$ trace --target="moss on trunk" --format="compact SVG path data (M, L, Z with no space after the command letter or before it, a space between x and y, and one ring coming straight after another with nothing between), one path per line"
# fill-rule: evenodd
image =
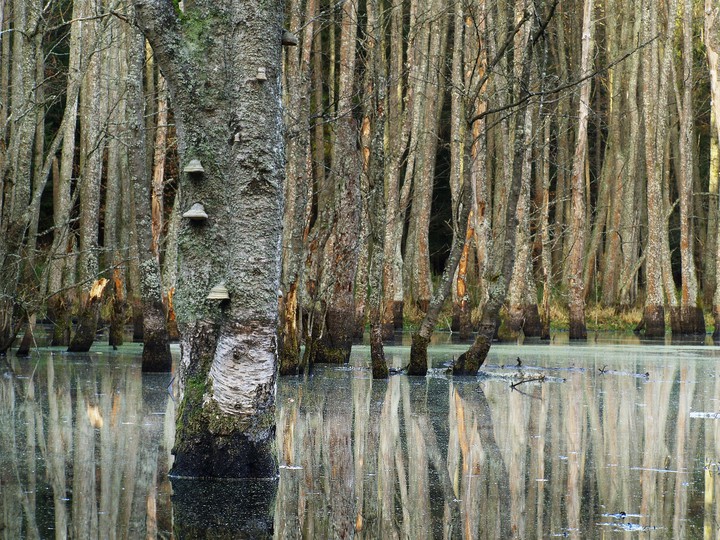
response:
M144 308L144 334L142 360L142 372L170 372L172 365L172 358L169 345L169 339L166 322L164 307L160 299L153 300L148 299Z
M68 348L68 352L88 352L93 344L95 337L99 315L99 302L89 299L78 317L78 323L74 334Z
M682 332L685 335L704 335L706 332L705 322L703 310L699 307L695 306L686 306L681 308L680 315L681 320Z
M270 478L277 475L277 463L275 459L275 430L274 407L250 417L241 417L224 413L209 395L211 388L207 375L197 374L186 379L183 399L177 414L176 432L175 460L169 476L198 478L207 477L234 478Z

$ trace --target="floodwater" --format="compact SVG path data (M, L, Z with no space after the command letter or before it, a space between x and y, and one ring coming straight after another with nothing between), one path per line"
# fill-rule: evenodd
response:
M569 345L559 338L549 344L495 345L479 378L452 378L443 366L464 350L463 345L435 344L430 350L434 367L426 379L394 375L387 381L371 380L368 347L355 347L349 367L318 366L309 377L280 379L276 412L279 482L169 480L175 409L172 374L142 375L138 345L126 345L115 351L100 345L87 355L70 355L56 349L39 349L29 359L0 358L0 538L373 538L718 538L720 529L720 350L708 343L665 344L641 342L634 338L592 340L582 345ZM406 364L410 349L400 346L385 349L395 367Z

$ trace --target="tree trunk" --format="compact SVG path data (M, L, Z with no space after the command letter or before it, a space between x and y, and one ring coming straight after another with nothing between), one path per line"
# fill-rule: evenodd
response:
M337 120L332 150L332 163L327 185L332 186L326 202L332 206L320 211L318 221L327 220L319 226L328 228L327 238L320 253L322 270L319 290L320 294L314 316L316 322L312 337L315 362L330 363L344 363L348 361L355 328L354 282L358 264L359 244L357 233L359 227L361 162L358 150L358 137L359 131L352 113L353 108L356 54L357 16L357 0L351 0L343 4L343 10L340 49L340 71L338 75Z
M485 360L490 349L492 340L498 327L500 310L506 299L508 282L513 273L515 262L517 227L517 218L516 213L521 189L525 148L530 144L531 134L525 132L525 116L528 112L528 96L534 38L529 32L522 55L521 64L521 72L517 87L518 93L515 101L519 104L514 114L515 122L511 181L508 187L503 226L505 231L503 244L496 244L496 250L492 258L487 282L489 286L488 300L484 307L477 335L472 346L455 361L452 372L456 375L475 375ZM516 28L526 24L530 14L526 11Z
M472 206L472 189L466 178L461 189L456 220L457 226L453 236L453 243L441 277L418 331L413 334L410 355L410 361L407 371L408 375L426 376L428 368L427 349L441 310L450 292L458 265L464 251L466 236L462 232L467 231L469 218ZM466 147L466 157L470 156L469 143Z
M720 145L720 8L711 0L705 0L704 38L710 78L711 96L711 105L714 118L714 130L710 136L715 140L716 148ZM720 287L716 281L713 302L714 331L713 340L720 340ZM717 250L715 254L715 275L717 281L720 276L720 242L717 242ZM720 166L717 161L715 167L711 167L710 174L715 176L709 181L720 184ZM717 230L710 232L717 237L720 233L720 220L717 220ZM715 200L716 208L720 208L720 201Z
M371 367L374 380L387 378L389 374L384 352L382 336L384 247L386 214L385 201L385 149L384 144L386 123L385 112L386 86L384 51L384 41L380 38L384 20L378 6L379 0L368 0L367 5L367 67L366 88L369 94L368 106L366 112L363 131L365 144L363 148L364 168L368 186L367 210L368 218L368 301L370 326Z
M590 111L591 78L580 83L577 135L572 171L571 190L572 203L571 244L568 263L570 268L568 273L569 295L570 339L584 339L588 336L585 324L585 295L583 273L583 263L585 256L585 240L588 209L585 202L585 167L587 156L588 119ZM580 76L585 77L592 69L591 59L594 47L594 22L593 11L594 3L590 0L584 0L582 32L582 44Z
M667 100L667 84L669 73L672 47L670 43L666 44L666 50L661 67L659 63L659 47L656 40L643 51L643 108L645 135L645 163L647 179L648 238L645 253L646 275L646 297L642 324L647 337L660 337L665 335L664 308L664 294L675 295L674 290L664 291L663 280L663 256L667 241L667 217L663 197L662 174L666 129L664 116ZM656 35L658 26L656 4L649 2L644 6L643 17L643 37L646 42ZM677 1L671 0L669 10L667 39L672 40Z
M693 203L694 197L695 149L695 140L693 96L693 45L692 40L693 4L692 0L684 0L684 12L682 17L683 37L682 59L683 63L682 80L684 81L682 95L676 78L676 99L680 122L679 150L680 156L680 176L678 186L680 205L680 245L682 280L680 315L680 326L682 334L705 335L705 324L703 310L698 304L698 285L694 257Z
M145 124L143 120L144 102L142 78L143 69L142 62L146 42L139 32L127 32L129 65L127 81L128 117L130 135L129 152L130 169L137 226L136 242L139 255L140 277L140 286L143 320L143 341L142 368L143 372L169 372L172 364L166 321L165 307L163 303L162 284L158 255L153 248L152 203L152 181L148 173L148 166Z
M121 126L123 126L125 119L125 100L121 98L119 85L112 85L109 90L107 97L109 103L115 104L110 113L110 124L108 128L110 135L108 142L104 230L104 244L107 260L107 276L110 282L111 307L108 344L115 348L123 344L127 304L126 300L124 272L124 252L121 240L122 209L125 202L122 198L122 183L130 178L125 173ZM127 77L127 49L124 43L119 40L107 48L108 73L117 73L122 81ZM115 27L119 27L121 23L116 19L109 22ZM118 31L113 27L114 32L107 35L117 35Z
M401 188L400 181L403 158L409 142L411 119L410 111L414 100L414 84L404 77L405 69L411 74L417 67L412 54L407 55L407 67L404 62L403 12L404 1L400 0L392 0L390 19L390 35L388 73L388 83L390 87L386 101L387 134L386 143L385 200L386 213L384 245L383 288L383 337L388 339L394 336L394 330L403 328L404 292L402 279L403 267L401 247L406 207L401 205L403 197L401 191L409 188L409 183ZM413 51L417 32L411 32L408 38L408 50ZM412 0L411 5L410 26L414 24L415 20L412 14L416 12L417 0Z
M300 301L299 288L302 281L303 263L306 252L306 233L309 221L313 177L310 140L312 127L310 123L309 113L311 109L310 99L311 53L317 8L316 0L309 0L305 8L303 18L301 2L293 1L290 5L290 28L294 33L303 28L299 47L286 47L284 77L286 140L286 161L285 206L283 236L283 261L281 282L279 348L279 375L295 374L304 369L301 363L300 350L302 326L302 306Z
M196 203L203 204L208 217L202 221L184 220L180 232L177 302L178 324L181 335L180 385L182 400L178 411L174 466L171 475L259 478L276 478L277 467L274 455L277 299L279 285L282 208L283 151L280 91L282 4L278 2L195 1L179 19L166 0L139 0L135 3L141 27L154 48L156 60L166 79L174 108L181 164L200 158L206 172L199 176L181 178L181 208L186 210ZM242 144L232 144L239 131ZM214 287L214 292L217 299L206 298Z
M101 296L92 290L99 274L99 225L97 217L100 210L100 197L104 140L103 130L104 122L103 105L101 101L100 86L102 67L100 54L93 54L89 59L89 66L82 85L80 100L81 157L79 187L80 194L78 279L80 290L78 322L68 349L69 352L87 352L93 344L99 316ZM99 21L86 21L84 25L87 32L83 36L84 48L92 47L94 43L99 43L100 25Z

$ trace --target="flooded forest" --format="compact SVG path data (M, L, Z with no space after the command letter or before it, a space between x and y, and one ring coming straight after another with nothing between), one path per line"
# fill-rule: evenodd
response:
M715 0L119 0L0 0L0 372L0 537L221 537L509 538L612 535L638 531L683 537L714 536L720 514L715 497L718 382L714 348L720 337L720 4Z

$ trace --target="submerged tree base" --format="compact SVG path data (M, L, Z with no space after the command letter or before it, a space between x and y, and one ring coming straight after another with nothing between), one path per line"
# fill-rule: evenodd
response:
M384 352L381 325L376 324L371 326L370 338L372 371L373 379L387 379L389 372Z
M205 385L197 382L197 378L192 378L186 387L184 399L177 416L178 436L174 450L175 460L170 473L170 477L189 478L252 478L259 479L276 478L278 471L277 462L275 458L275 430L274 407L250 418L229 415L221 411L213 399L205 400Z
M584 307L579 307L575 308L571 307L569 317L569 338L572 340L580 340L587 339L587 330L585 322L585 316Z
M643 317L640 323L636 329L637 332L644 330L645 336L648 337L664 337L665 333L665 318L664 307L661 305L649 305L644 307Z
M453 365L453 375L468 376L475 376L485 361L491 346L493 336L495 332L495 323L486 323L481 324L473 345L464 353L460 355Z
M410 354L410 362L407 371L408 375L415 376L426 376L428 369L428 360L427 351L430 340L417 333L412 335L412 342Z
M682 335L703 335L706 333L705 320L703 311L700 307L694 306L686 306L681 308L680 313L681 329Z

